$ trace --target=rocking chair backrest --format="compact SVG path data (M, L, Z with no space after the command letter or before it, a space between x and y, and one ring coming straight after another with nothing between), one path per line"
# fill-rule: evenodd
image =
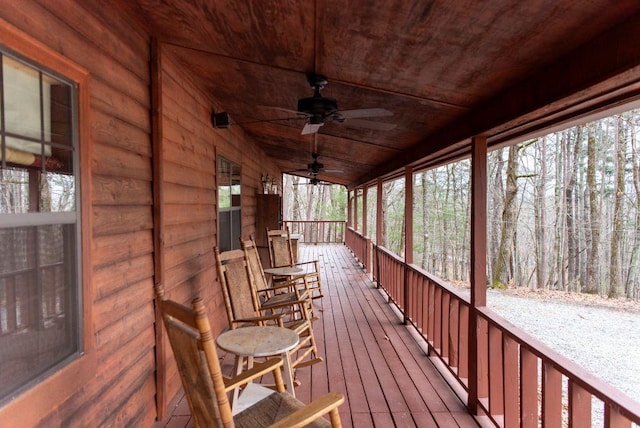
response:
M261 291L269 288L268 282L265 276L257 246L253 238L245 240L241 240L241 246L244 252L247 263L253 279L253 283L257 291Z
M252 289L252 285L243 250L233 250L220 253L218 249L214 248L219 280L221 285L225 303L228 319L230 329L236 328L234 321L240 319L244 319L254 317L258 315L259 309Z
M194 422L196 427L220 427L229 428L234 426L231 409L226 393L220 365L209 323L202 300L198 298L193 300L193 309L168 300L163 300L159 298L158 302L162 317L177 364L178 369Z
M294 266L294 260L292 245L289 230L290 229L286 228L281 230L271 230L267 229L267 237L269 248L271 267Z

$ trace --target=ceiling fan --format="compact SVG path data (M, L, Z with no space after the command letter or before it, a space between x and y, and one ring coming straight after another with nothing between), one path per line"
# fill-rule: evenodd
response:
M297 185L311 185L316 186L320 185L325 186L331 186L335 184L333 183L328 182L318 179L320 178L315 177L311 177L307 181L299 183L295 183L294 186Z
M313 152L312 154L313 162L307 164L307 168L305 168L289 171L290 173L301 172L308 172L312 179L317 179L317 175L322 172L329 173L343 172L342 170L332 169L324 169L324 164L318 162L319 153Z
M314 91L313 96L299 99L296 111L277 107L271 107L273 108L295 114L307 120L300 134L304 135L317 133L321 127L328 121L339 123L346 123L347 125L379 131L388 131L396 128L395 124L367 120L364 118L386 117L393 116L393 113L383 108L372 108L348 110L339 110L335 99L322 96L320 91L327 85L328 81L326 77L322 75L313 73L307 76L309 83Z

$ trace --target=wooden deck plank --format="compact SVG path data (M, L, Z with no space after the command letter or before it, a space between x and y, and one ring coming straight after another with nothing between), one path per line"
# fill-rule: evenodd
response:
M326 361L297 371L296 378L302 383L296 390L296 396L305 403L331 390L345 393L346 401L340 408L343 427L465 427L478 426L474 418L466 412L466 407L454 393L432 363L409 329L401 323L401 319L368 277L344 245L301 245L300 260L319 260L325 298L314 301L318 321L313 322L319 353ZM156 424L156 427L184 426L184 403L179 403L180 411L175 413L176 425ZM224 358L222 367L232 367L233 358Z

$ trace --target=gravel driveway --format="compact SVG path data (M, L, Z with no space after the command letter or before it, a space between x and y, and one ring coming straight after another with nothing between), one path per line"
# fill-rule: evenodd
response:
M488 306L515 325L532 335L551 348L577 363L640 402L640 313L614 309L581 305L570 303L531 299L506 295L493 290L488 290L487 298Z

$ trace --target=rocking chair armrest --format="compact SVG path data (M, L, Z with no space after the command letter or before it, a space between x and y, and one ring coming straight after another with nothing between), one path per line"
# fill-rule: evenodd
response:
M253 368L244 371L240 374L232 378L224 378L225 388L227 392L239 386L246 384L255 379L275 370L279 370L283 363L282 357L273 357L266 361L254 364Z
M290 428L303 427L307 425L322 416L332 411L337 411L338 406L344 402L344 398L343 394L336 392L329 392L329 393L319 398L272 424L269 428Z
M257 290L257 293L263 293L267 294L281 289L290 289L296 285L296 281L294 280L288 280L286 281L277 283L273 285L269 286L269 288L268 288Z
M298 262L294 264L293 265L293 266L297 266L312 265L312 264L316 266L318 265L318 261L317 260L314 260L310 261ZM316 272L310 272L313 273L318 273Z
M253 323L257 325L264 321L278 321L282 316L279 314L269 314L271 315L266 315L246 318L236 319L232 321L234 324Z
M275 302L270 304L267 300L261 307L262 310L275 309L289 307L299 305L303 305L309 303L309 299L306 296L306 291L304 296L299 299L280 302Z

